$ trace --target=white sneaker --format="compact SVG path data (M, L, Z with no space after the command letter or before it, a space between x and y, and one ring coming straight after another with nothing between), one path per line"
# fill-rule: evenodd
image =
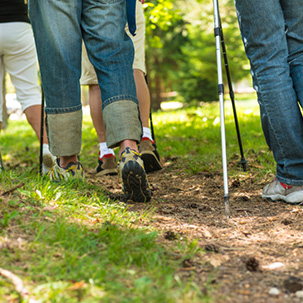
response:
M262 195L261 195L263 199L270 199L273 201L282 200L290 204L301 204L303 201L303 186L293 186L284 184L277 180L276 176L269 184L264 187Z
M44 175L53 167L55 163L56 157L54 156L48 151L49 152L44 152L43 155L42 170L42 174Z
M63 168L59 166L59 158L57 158L57 159L52 167L48 172L46 176L52 181L64 181L62 180L68 181L68 180L72 181L76 180L83 181L85 180L84 171L82 165L79 161L76 163L71 162L66 166L68 167Z

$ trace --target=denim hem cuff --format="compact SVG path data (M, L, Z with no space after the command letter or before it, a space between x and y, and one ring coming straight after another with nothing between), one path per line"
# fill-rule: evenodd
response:
M279 181L285 184L295 186L303 186L303 180L301 180L285 178L282 177L277 175L276 178L277 176L278 181Z
M105 107L114 102L121 101L126 101L126 100L135 102L138 106L139 104L138 100L135 96L131 95L119 95L111 98L107 99L104 101L102 101L102 109L103 111Z
M46 114L46 124L47 130L50 149L51 153L57 157L62 156L70 156L74 155L79 154L81 149L82 129L82 110L74 112L69 113L53 114Z
M71 107L59 108L49 108L47 106L45 110L46 114L56 114L69 113L79 111L81 111L82 107L82 104L79 105Z
M116 101L108 105L104 108L103 113L104 123L106 131L106 139L108 147L112 148L118 146L121 141L128 140L132 140L140 142L142 135L142 124L140 118L139 109L138 105L134 102L130 100L119 100L121 101Z

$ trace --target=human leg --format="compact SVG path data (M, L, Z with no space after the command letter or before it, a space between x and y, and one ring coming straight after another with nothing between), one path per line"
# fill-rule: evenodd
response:
M139 146L139 150L142 159L144 163L144 167L147 173L157 171L162 169L163 167L155 142L152 137L152 135L149 126L150 102L150 95L143 71L138 69L134 69L134 75L139 103L140 115L143 127L143 134L142 139Z
M24 111L24 112L29 123L35 132L38 139L40 140L41 132L41 105L34 105L29 107ZM47 135L44 127L43 142L41 143L46 144L48 144Z
M252 74L255 88L257 92L260 106L262 126L267 143L272 150L277 164L277 177L279 181L289 185L303 185L303 136L303 123L296 92L294 89L294 82L290 74L288 42L285 32L285 22L283 8L278 0L261 1L235 0L236 4L241 32L245 47L246 52L251 64ZM295 1L290 1L294 6Z
M32 105L34 106L27 107L24 112L29 123L35 132L38 139L39 141L41 138L41 105ZM42 148L43 152L42 171L43 175L44 175L51 169L55 160L55 158L51 153L49 150L49 146L47 136L45 124L44 123L43 132L43 138L42 142L39 143L44 145L43 146Z
M94 68L90 62L87 55L86 49L83 43L82 52L82 72L80 80L80 85L89 85L89 100L90 112L91 116L97 135L99 144L99 148L98 163L94 171L99 175L113 175L118 173L115 154L113 149L108 148L106 141L105 129L103 121L102 106L101 94L100 89L97 78Z
M135 55L133 65L135 84L136 82L136 90L137 96L139 103L140 112L140 116L142 123L143 129L143 133L142 137L148 137L151 141L153 140L149 126L150 102L150 95L148 87L145 78L146 73L145 56L145 18L143 10L143 6L139 3L137 3L136 8L136 20L137 28L136 35L132 36L128 28L127 24L125 28L126 32L133 42L135 51Z
M136 90L133 77L132 64L134 52L132 42L125 33L124 29L125 25L125 1L110 2L105 5L99 2L95 3L95 11L93 17L90 13L90 2L84 1L82 19L83 39L85 43L88 56L96 71L99 84L101 89L104 124L107 131L107 141L109 147L119 146L123 140L139 141L142 134L141 124L139 119L138 102L136 95ZM92 40L92 33L94 33Z
M100 88L98 84L94 84L96 85L89 85L89 100L90 112L93 124L96 131L99 142L106 142L106 137L104 123L103 124L102 104L101 93Z
M120 146L121 161L120 167L124 197L123 199L132 199L136 201L149 201L151 197L151 193L148 184L142 162L137 152L137 144L140 140L142 135L142 127L139 115L138 101L136 95L136 89L133 74L132 65L134 52L132 43L129 37L125 33L124 29L125 25L125 1L109 2L104 6L101 2L96 3L96 18L89 18L86 3L83 4L83 14L82 21L83 37L89 58L95 68L101 90L102 98L102 106L104 123L106 131L106 136L109 147ZM91 38L91 32L94 33L94 44Z
M302 13L303 7L303 1L286 0L282 0L281 3L285 20L287 42L288 48L289 53L288 60L290 67L291 76L293 81L295 91L297 95L297 99L303 108L303 35L302 31L303 25L303 17Z
M81 58L81 35L80 24L81 8L80 1L74 1L72 5L64 1L58 2L29 1L29 11L31 16L39 60L42 80L46 103L47 126L51 149L56 156L73 157L80 152L81 140L81 120L82 120L79 83ZM62 137L65 141L62 145ZM70 36L70 40L65 38Z
M106 141L105 129L103 121L102 107L102 102L100 88L98 84L89 85L89 98L90 112L94 127L96 131L98 139L99 145L99 149L98 164L94 171L101 176L108 175L116 175L118 172L115 154L113 149L108 148Z
M40 140L41 124L41 96L40 87L38 83L37 58L36 53L32 29L29 23L23 22L11 22L1 24L2 30L2 42L3 64L10 76L16 92L17 98L20 103L29 123L33 129L39 141ZM48 142L46 132L44 126L44 133L42 145L44 143L43 154L43 172L46 173L51 168L54 158L49 151L48 146Z
M2 23L2 27L4 39L2 49L3 47L3 64L6 70L9 74L16 91L17 99L21 104L21 106L29 122L39 139L40 139L41 94L38 82L37 59L33 35L30 24L23 22ZM45 135L45 143L47 143L47 139Z
M144 45L145 37L145 20L142 5L138 3L137 6L137 33L134 37L129 33L127 25L126 28L126 32L132 40L135 48L135 55L133 64L134 76L138 101L139 101L140 115L143 127L143 139L140 145L140 152L144 161L144 165L147 172L158 170L163 167L154 141L153 140L149 126L150 102L150 95L145 78L146 69L145 68L145 49ZM101 95L98 86L94 85L98 83L95 72L87 57L86 49L84 48L82 52L82 68L81 85L90 85L90 103L92 119L98 136L100 145L105 145L106 136L100 104L101 104ZM102 156L103 152L100 148L100 156L98 160L98 170L102 161Z
M150 129L150 94L145 77L146 73L145 58L145 19L142 5L138 3L136 11L137 31L137 36L132 37L126 25L126 32L133 40L135 51L135 56L133 64L134 73L134 77L136 85L136 90L139 103L140 113L143 129L143 133L139 148L139 152L144 163L144 167L147 173L159 170L161 170L163 167L155 142Z
M139 103L141 122L142 120L142 126L145 127L149 128L149 124L150 104L150 95L143 71L138 69L134 69L134 80L135 78L137 96Z
M81 30L80 26L82 1L38 1L31 0L29 3L29 11L35 36L37 50L40 66L42 82L46 101L46 124L51 153L60 157L59 166L64 167L71 162L75 164L81 147L82 109L80 99L80 90L79 81L81 70Z
M101 147L106 143L105 126L104 128L103 117L101 107L101 103L102 103L100 90L98 85L89 85L89 100L91 116L98 138L100 145L100 149L98 161L97 172L102 173L102 176L108 173L113 173L115 170L113 159L109 156L110 154L114 155L114 152L106 146L103 151ZM150 172L159 170L163 168L156 146L151 136L146 135L145 129L143 132L143 138L140 144L140 148L139 148L146 172ZM146 82L142 71L138 70L134 70L134 79L135 79L140 109L140 114L143 126L144 128L143 116L147 121L147 127L149 120L149 104L149 93ZM127 145L127 141L123 143L126 146L122 146L120 155ZM107 157L103 158L104 154ZM109 161L109 164L105 163Z
M106 135L104 123L103 121L101 93L99 85L95 84L91 84L93 85L89 85L89 97L90 113L92 118L93 124L96 130L97 136L100 143L106 142ZM149 100L149 94L145 79L144 78L143 72L138 70L134 70L134 77L137 89L137 93L138 95L141 121L143 116L144 116L145 120L145 126L148 126L149 106L145 104L150 102L149 101L145 102L145 100ZM142 121L143 127L144 125L143 121ZM144 115L142 113L144 111Z

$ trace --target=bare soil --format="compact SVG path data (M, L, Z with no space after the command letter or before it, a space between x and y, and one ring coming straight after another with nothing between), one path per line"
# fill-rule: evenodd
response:
M299 292L303 290L303 209L299 206L290 205L280 202L274 202L262 200L261 196L262 189L272 176L266 176L264 180L257 182L261 178L249 172L241 173L240 167L236 178L229 178L229 188L230 218L226 217L225 210L222 172L201 171L194 175L185 172L183 159L165 159L165 168L161 171L152 173L148 175L153 194L152 203L135 203L129 202L129 211L143 211L151 207L155 208L153 219L148 223L159 231L160 241L167 245L172 241L186 239L192 240L197 239L199 247L203 249L202 253L198 253L194 258L183 261L179 275L185 278L193 276L196 283L204 292L210 295L214 302L234 303L253 302L303 302ZM108 191L110 198L120 200L121 186L117 181L117 177L105 177L96 179L92 174L88 173L87 180L93 183L97 182ZM254 166L253 171L257 171L253 160L250 160L250 167ZM229 163L229 169L238 165L234 163Z

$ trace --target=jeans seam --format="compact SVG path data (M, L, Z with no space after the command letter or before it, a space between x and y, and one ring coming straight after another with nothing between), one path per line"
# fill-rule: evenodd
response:
M57 108L47 108L46 106L45 112L48 114L55 114L66 113L78 111L82 109L82 105L81 104L73 107Z
M108 105L118 101L132 101L139 105L137 98L131 95L118 95L120 96L115 96L110 98L105 101L102 102L102 110Z

